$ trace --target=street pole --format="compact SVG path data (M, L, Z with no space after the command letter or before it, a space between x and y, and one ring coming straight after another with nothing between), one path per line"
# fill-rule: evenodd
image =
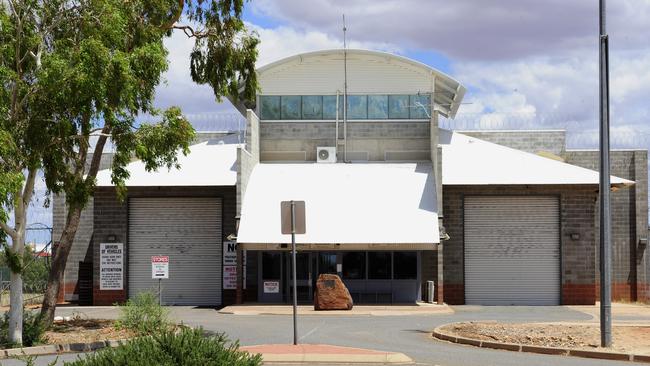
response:
M297 291L296 268L296 250L295 235L296 231L295 224L295 203L292 199L291 204L291 229L292 251L292 271L293 293L293 344L297 345L297 305Z
M158 281L158 285L159 301L159 306L162 305L162 299L161 284L161 280L159 277Z
M611 220L610 193L610 159L609 114L609 81L608 48L608 36L606 32L606 7L605 0L600 0L599 13L599 27L600 31L599 50L600 76L600 175L599 193L600 197L600 311L601 347L610 347L612 343L611 322Z

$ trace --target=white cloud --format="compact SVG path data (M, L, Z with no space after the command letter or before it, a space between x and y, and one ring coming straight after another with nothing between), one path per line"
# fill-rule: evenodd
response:
M342 40L320 31L303 31L289 27L265 28L257 26L253 24L248 24L249 28L257 32L261 41L259 48L259 55L257 65L261 66L295 54L311 51L327 49L337 49L343 47ZM356 48L382 50L396 53L400 53L400 49L388 43L376 42L364 42L352 41L347 47Z

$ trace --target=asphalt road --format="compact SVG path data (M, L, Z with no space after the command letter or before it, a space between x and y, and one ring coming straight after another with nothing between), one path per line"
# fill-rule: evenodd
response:
M619 362L550 355L542 355L485 349L436 341L431 336L431 331L439 325L460 321L492 320L513 322L532 321L581 321L590 320L591 316L563 307L488 307L463 306L454 308L456 313L452 315L366 316L304 316L299 318L299 342L336 345L402 352L414 359L417 364L426 365L455 366L561 366L632 365L628 362ZM185 325L200 326L211 332L226 332L231 339L239 339L241 345L292 342L292 321L290 316L268 315L222 315L211 309L175 308L175 318L182 318ZM116 313L104 309L87 310L88 315L99 317L101 313L112 318ZM37 359L37 365L45 365L56 358L50 356ZM25 364L16 360L5 360L0 364L9 366ZM59 362L76 359L77 355L64 355L59 357Z

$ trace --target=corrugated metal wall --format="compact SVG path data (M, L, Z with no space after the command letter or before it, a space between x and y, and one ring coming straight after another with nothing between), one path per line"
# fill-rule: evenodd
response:
M261 94L269 95L274 94L294 95L325 94L335 94L337 90L342 93L344 88L343 63L343 57L340 53L319 57L308 57L302 60L294 60L264 73L260 76ZM410 94L431 92L433 79L431 74L406 63L391 61L388 58L364 54L362 55L350 53L348 57L347 65L348 69L348 93L397 93Z
M128 274L129 298L141 291L151 289L157 290L157 280L151 280L151 256L166 255L170 256L169 279L162 280L162 298L165 305L191 305L214 306L221 304L222 284L222 203L220 198L208 197L162 197L160 198L130 198L129 203Z
M552 196L467 196L464 201L465 239L464 249L465 263L465 296L467 304L496 305L560 305L560 210L558 197Z

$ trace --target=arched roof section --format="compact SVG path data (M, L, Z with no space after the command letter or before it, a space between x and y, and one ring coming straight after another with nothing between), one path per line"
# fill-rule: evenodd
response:
M464 86L448 75L423 63L401 56L385 52L357 49L347 49L348 65L348 93L397 92L414 92L433 93L435 109L447 117L453 118L458 110L466 90ZM294 88L295 92L307 94L334 90L342 91L344 49L333 49L297 54L265 65L257 69L258 76L262 89L262 94L282 94L283 88Z

